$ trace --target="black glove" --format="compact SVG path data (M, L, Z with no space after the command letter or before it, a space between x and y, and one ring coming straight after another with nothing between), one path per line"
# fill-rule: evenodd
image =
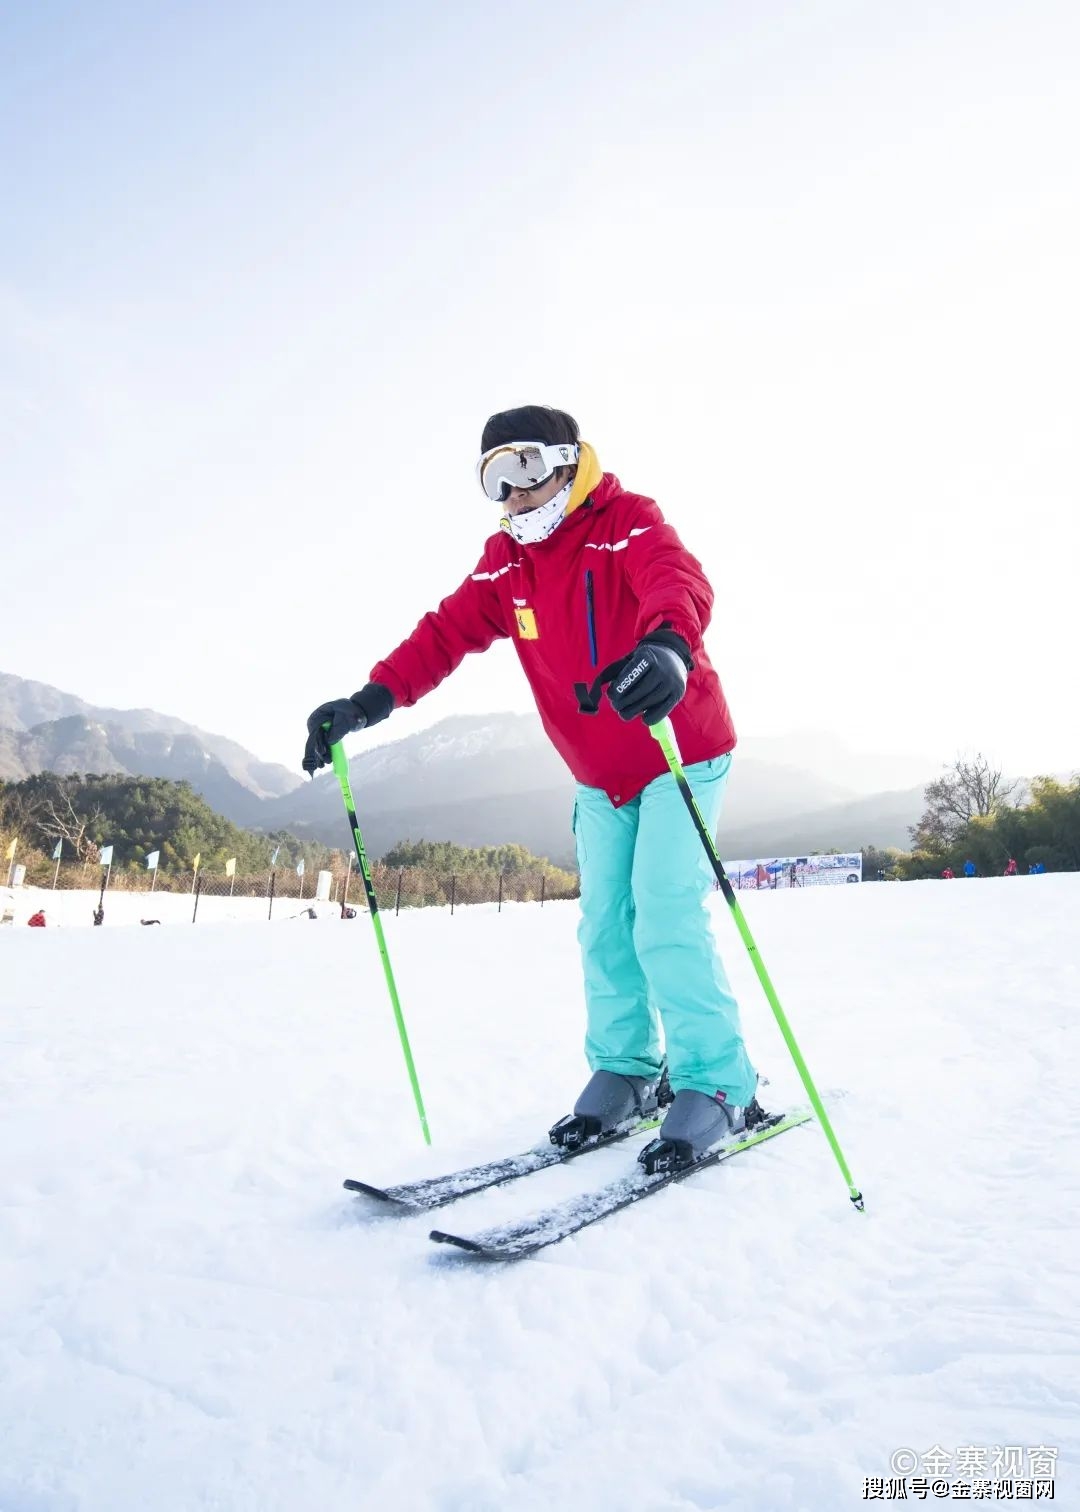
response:
M314 710L307 720L308 735L302 765L304 770L310 774L331 762L330 747L355 730L379 723L391 713L394 707L393 696L385 686L377 683L370 683L350 698L328 701Z
M685 694L688 672L694 668L689 647L683 638L671 630L660 628L644 638L624 661L620 670L612 679L608 688L609 701L621 718L628 721L640 717L651 727L667 716Z

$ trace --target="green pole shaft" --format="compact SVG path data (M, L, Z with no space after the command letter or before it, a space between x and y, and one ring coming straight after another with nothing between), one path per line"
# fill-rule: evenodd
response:
M338 742L330 748L335 773L338 779L350 825L359 869L365 888L369 911L375 934L415 1103L425 1143L430 1145L432 1141L420 1087L384 935L377 899L359 827L349 778L348 767L342 744Z
M673 731L669 721L665 719L658 724L650 727L650 731L660 745L708 855L718 882L734 918L738 930L813 1107L849 1190L850 1199L858 1210L864 1210L863 1196L854 1182L838 1140L757 947L734 890L728 878L711 834L698 807L675 746Z

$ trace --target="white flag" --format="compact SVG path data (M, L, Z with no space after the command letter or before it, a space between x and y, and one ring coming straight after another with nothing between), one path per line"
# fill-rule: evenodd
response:
M114 846L111 844L101 848L99 864L103 866L107 866L111 865Z
M234 857L227 860L225 866L225 875L232 878L235 874L236 868L236 858Z
M146 856L146 867L151 870L156 870L158 866L160 852L156 850Z
M279 844L274 850L271 856L270 861L271 866L276 865L281 846Z
M62 852L62 846L63 842L61 838L57 843L52 854L52 859L56 860L60 859Z
M302 857L296 867L296 871L299 876L303 877L305 872L305 862Z

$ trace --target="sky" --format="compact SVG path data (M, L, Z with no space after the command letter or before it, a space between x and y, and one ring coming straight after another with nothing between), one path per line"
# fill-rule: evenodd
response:
M1058 669L1075 640L1080 318L1080 92L1075 88L1080 12L1069 3L898 5L851 0L492 3L96 5L43 2L0 19L0 670L56 685L98 705L158 708L297 768L311 707L349 692L474 566L497 520L473 476L481 428L492 411L535 401L569 409L623 485L654 497L713 578L718 603L707 641L743 735L821 732L866 749L950 758L980 748L1013 771L1064 770L1080 763L1080 716ZM532 706L512 649L502 643L372 735L395 738L449 715Z

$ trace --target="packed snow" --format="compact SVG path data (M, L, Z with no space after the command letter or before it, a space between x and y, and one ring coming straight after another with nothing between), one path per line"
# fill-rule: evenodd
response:
M1055 1504L1080 1509L1080 927L1080 876L1046 876L743 894L741 900L867 1204L856 1213L820 1128L810 1123L514 1267L483 1267L428 1243L431 1224L470 1231L558 1200L633 1165L633 1148L611 1149L416 1219L381 1216L340 1188L343 1177L393 1182L528 1148L571 1104L585 1078L574 904L406 912L384 920L435 1144L423 1146L368 916L189 922L172 916L161 925L0 929L0 1509L4 1512L413 1512L530 1512L555 1508L828 1512L864 1505L863 1477L895 1475L896 1451L1057 1448ZM715 920L772 1107L803 1102L798 1079L720 896Z

